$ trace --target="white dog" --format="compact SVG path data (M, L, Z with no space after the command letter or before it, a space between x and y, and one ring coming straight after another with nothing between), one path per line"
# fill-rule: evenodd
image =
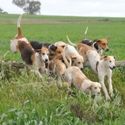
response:
M70 87L72 83L73 85L74 83L75 87L76 87L82 91L86 93L92 92L91 93L92 95L96 95L100 94L101 88L101 84L97 82L94 82L88 79L82 72L79 68L75 66L70 66L72 67L67 68L64 74L64 78L66 81L66 83L67 81Z
M100 60L100 55L95 51L88 51L87 54L88 61L90 65L94 72L98 74L99 82L101 83L102 87L103 90L107 101L108 99L109 101L110 97L109 95L110 94L112 96L113 96L113 92L112 81L112 70L116 67L115 62L115 60L113 56L106 56L101 59ZM108 93L108 92L104 83L104 80L107 75L109 88L109 94Z
M68 62L64 59L66 59L70 62L66 64L70 65L68 66L72 66L74 62L74 66L76 66L80 68L81 70L83 67L84 59L83 58L73 46L67 44L65 48L64 49L63 57L65 62Z
M113 92L112 81L112 70L116 67L115 62L115 58L112 56L105 56L105 57L98 62L97 61L96 68L96 72L98 73L98 77L101 84L104 92L105 94L106 99L108 100L111 98L109 96L106 88L104 82L105 77L107 76L108 80L109 89L109 93L111 97L113 96Z

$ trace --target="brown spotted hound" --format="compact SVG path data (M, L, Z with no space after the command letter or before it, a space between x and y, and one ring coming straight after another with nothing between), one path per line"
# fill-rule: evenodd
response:
M23 15L19 16L17 23L17 34L15 38L11 40L10 47L12 52L20 52L22 59L28 66L29 68L30 66L31 71L32 71L38 75L42 78L42 77L39 71L41 70L43 70L41 71L46 70L45 67L45 62L48 62L49 60L48 56L49 52L47 48L46 47L42 47L39 51L38 49L39 52L35 52L35 51L32 47L28 41L24 36L22 33L21 26L20 28L20 23L22 16Z

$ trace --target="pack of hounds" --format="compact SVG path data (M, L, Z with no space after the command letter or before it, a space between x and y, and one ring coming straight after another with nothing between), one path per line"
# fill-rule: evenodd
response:
M19 52L21 56L22 59L30 69L30 70L36 74L41 78L43 73L49 74L51 73L56 74L59 78L63 79L67 83L69 88L72 84L73 85L80 90L86 93L90 93L95 96L100 94L102 90L106 99L106 100L110 100L113 95L112 76L112 70L116 67L115 63L115 59L114 56L102 56L104 51L105 51L109 50L108 45L107 39L100 39L92 41L90 40L85 39L81 41L77 44L75 44L70 40L68 36L67 35L68 44L62 41L55 42L54 44L44 43L43 43L36 41L28 41L26 37L23 35L20 24L22 17L22 15L20 15L17 21L17 35L11 40L10 45L11 51L15 53L15 52ZM82 71L82 70L86 64L89 65L94 72L98 76L99 82L95 82L90 80ZM108 90L106 87L104 83L105 81L105 77L107 78L108 84Z

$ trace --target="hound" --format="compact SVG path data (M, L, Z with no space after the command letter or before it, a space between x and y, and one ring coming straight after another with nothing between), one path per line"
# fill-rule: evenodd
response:
M49 54L50 52L49 57L49 59L52 60L57 56L61 56L64 50L64 48L55 46L56 45L50 45L48 49L49 49Z
M20 16L19 17L17 23L17 34L15 38L11 40L10 47L12 51L13 52L17 52L19 51L21 55L22 59L28 66L31 70L32 71L36 74L41 78L42 78L42 77L39 71L40 69L44 70L45 68L45 62L49 61L48 60L48 50L45 48L40 49L39 52L35 52L35 51L32 47L28 41L24 36L22 33L21 26L20 28L20 23L22 15Z
M30 44L27 39L23 34L21 30L20 21L21 23L22 15L20 15L17 21L17 33L15 37L11 40L10 39L11 44L10 42L10 47L11 51L15 53L16 52L18 52L18 46L17 48L18 41L23 41L28 44L29 44L30 47Z
M62 76L64 73L66 69L66 65L64 63L63 59L61 55L56 55L58 56L55 56L53 60L50 61L49 66L51 72L55 74L59 77L63 77Z
M87 45L88 45L92 47L101 55L102 55L104 51L108 51L109 50L108 43L107 39L100 39L92 41L92 40L85 39L80 42Z
M112 78L112 70L116 67L115 62L115 58L112 56L106 56L104 57L99 61L96 63L96 72L98 75L99 80L102 86L106 99L109 100L111 95L111 97L113 96ZM108 93L106 88L104 82L106 75L108 79L109 92L110 93L108 94ZM110 97L109 95L109 94L110 94Z
M54 44L55 46L64 48L67 44L66 43L62 41L59 41Z
M79 67L81 69L83 69L83 65L84 61L83 57L81 56L75 48L75 47L72 46L67 44L67 45L64 49L63 57L65 62L66 62L65 57L69 62L69 66L73 66L72 65ZM68 64L68 63L67 62L67 64Z
M108 43L107 39L100 39L92 41L92 40L85 39L80 42L81 43L87 45L91 47L97 51L100 55L102 55L104 51L108 51L109 50ZM71 45L76 46L76 44L72 43L68 36L67 35L67 39L70 44Z
M52 44L49 43L36 41L30 41L30 43L34 50L37 51L37 50L42 48L43 47L49 48L48 47Z
M75 66L70 66L72 67L67 68L64 74L64 78L66 81L66 83L67 81L70 87L72 83L73 84L74 84L75 87L82 91L86 93L91 93L92 95L96 95L100 94L101 88L101 84L97 82L94 82L88 79L82 72L79 68Z

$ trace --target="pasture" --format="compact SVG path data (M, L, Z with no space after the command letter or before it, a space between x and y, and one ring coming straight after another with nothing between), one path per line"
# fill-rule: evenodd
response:
M7 65L8 69L0 63L0 124L5 125L70 125L87 125L91 124L100 125L120 125L125 124L125 67L116 68L113 72L113 85L115 94L111 101L108 102L103 99L99 99L97 102L87 95L82 93L74 88L73 91L73 95L68 94L66 90L65 86L58 88L56 84L57 83L56 78L45 76L42 80L37 77L33 74L23 69L19 71L13 71ZM26 37L30 40L34 40L45 41L52 43L61 40L67 42L66 35L68 34L71 40L76 43L84 38L84 31L87 25L89 28L88 33L86 37L90 39L104 38L108 38L109 42L110 51L105 53L105 55L114 55L116 58L116 60L125 60L125 18L103 18L75 17L70 17L48 16L28 16L24 15L21 25L24 33ZM11 61L15 61L22 62L21 58L19 53L14 54L9 50L10 40L16 35L16 21L19 15L0 15L0 60ZM98 80L96 75L87 67L84 72L91 80L96 81Z

